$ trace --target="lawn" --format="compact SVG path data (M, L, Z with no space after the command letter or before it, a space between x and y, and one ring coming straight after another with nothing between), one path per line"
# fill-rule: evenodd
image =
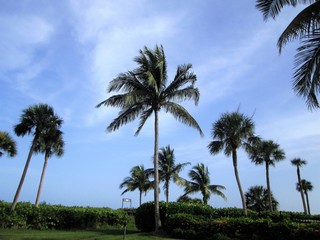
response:
M123 231L124 230L118 229L83 231L50 231L24 230L0 229L0 239L3 240L63 240L81 240L79 239L88 240L124 240ZM160 237L149 233L140 233L136 231L127 231L126 240L174 240L171 238Z
M68 231L46 230L37 230L15 229L0 229L0 239L3 240L124 240L124 231L122 227L116 226L109 226L105 229L93 230L80 230ZM133 217L131 217L128 224L126 232L126 240L175 240L171 238L156 236L151 233L143 233L139 232L135 226Z

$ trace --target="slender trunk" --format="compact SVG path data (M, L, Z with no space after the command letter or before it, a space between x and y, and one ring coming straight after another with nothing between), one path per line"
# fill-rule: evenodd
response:
M139 193L139 206L141 206L142 202L142 190L140 190Z
M299 184L301 197L303 205L304 213L307 214L307 210L304 196L302 184L301 182L300 171L299 167L297 165L297 170L298 182Z
M269 176L269 164L266 160L266 174L267 188L268 192L269 206L270 211L272 212L273 210L272 198L271 193L270 181Z
M167 182L166 186L167 186L165 191L166 195L166 201L168 204L169 200L169 181L171 180L166 180Z
M246 217L247 215L247 210L245 197L242 189L238 172L237 165L237 152L234 148L234 150L232 150L232 154L234 170L235 175L239 190L242 202L243 212Z
M46 171L48 161L49 157L49 156L46 152L45 157L45 159L42 172L39 185L36 199L35 203L35 207L38 207L40 199L41 192L42 190L42 186L44 178Z
M155 216L155 231L157 232L161 226L160 214L159 207L159 181L158 162L158 141L159 137L158 120L158 111L156 110L154 111L155 115L155 120L154 124L155 132L154 153L154 173L155 171L154 178L154 196Z
M37 138L38 137L34 137L31 148L30 148L26 163L20 180L15 196L12 204L10 208L10 212L12 213L15 209L22 187L22 186L24 182L25 176L26 176L30 161L31 161L32 155L36 144Z
M303 193L305 193L307 205L308 214L311 215L309 201L308 195L308 191L307 190Z

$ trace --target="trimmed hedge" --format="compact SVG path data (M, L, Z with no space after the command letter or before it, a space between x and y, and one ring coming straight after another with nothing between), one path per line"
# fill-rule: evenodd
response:
M169 202L171 203L159 202L160 216L163 230L173 237L194 240L202 239L206 240L221 239L219 240L250 239L270 240L268 239L289 240L307 239L313 240L320 239L320 226L319 215L309 216L300 213L286 212L265 212L259 214L253 211L248 210L248 217L244 217L242 213L242 209L230 208L215 209L210 206L197 204ZM135 220L137 228L142 231L148 232L154 230L154 206L153 202L148 202L140 206L136 211Z
M10 208L10 203L0 202L0 228L10 228L45 229L55 229L59 230L78 229L89 229L102 227L104 225L123 225L127 220L127 213L120 210L113 210L109 208L76 207L69 207L58 205L52 205L40 204L38 208L34 207L31 203L18 203L14 212L10 214L9 210Z

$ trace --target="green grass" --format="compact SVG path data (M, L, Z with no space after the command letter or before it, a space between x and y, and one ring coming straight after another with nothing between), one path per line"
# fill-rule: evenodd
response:
M56 231L58 230L37 230L15 229L0 229L0 240L124 240L124 231L122 227L109 226L105 229L93 230ZM128 224L126 232L126 240L175 240L172 238L168 238L155 235L151 233L142 233L137 230L134 224L133 218L131 218Z
M63 240L81 240L79 239L86 240L123 240L123 230L106 230L84 231L47 231L29 230L25 230L17 229L19 230L7 229L0 229L0 239L3 240ZM126 240L174 240L171 238L167 238L153 235L153 234L128 231L126 236Z

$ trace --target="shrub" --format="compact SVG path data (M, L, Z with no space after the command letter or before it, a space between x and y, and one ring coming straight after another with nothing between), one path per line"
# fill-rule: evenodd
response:
M15 210L11 215L9 212L10 204L8 203L0 202L0 227L5 228L20 228L43 229L57 229L61 230L74 229L79 229L98 228L104 225L123 225L127 220L127 215L124 211L118 210L113 210L109 208L76 207L68 207L57 205L40 204L38 208L34 207L31 203L18 203Z

